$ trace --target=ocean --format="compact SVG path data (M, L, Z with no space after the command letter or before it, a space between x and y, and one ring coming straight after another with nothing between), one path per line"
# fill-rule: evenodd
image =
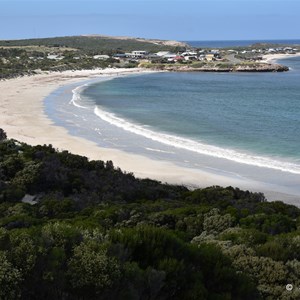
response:
M230 40L208 41L183 41L186 43L192 46L192 47L205 48L220 48L239 47L244 47L251 46L251 45L264 43L271 44L292 45L300 45L300 39L291 39L287 40Z
M254 181L269 190L300 196L300 88L299 84L300 70L300 57L295 57L279 61L290 67L290 71L283 73L154 73L139 75L119 76L93 80L80 84L63 87L56 91L45 100L47 114L55 123L68 129L71 134L84 137L97 143L102 147L119 149L131 153L143 155L156 160L168 161L185 168L200 169L217 174Z

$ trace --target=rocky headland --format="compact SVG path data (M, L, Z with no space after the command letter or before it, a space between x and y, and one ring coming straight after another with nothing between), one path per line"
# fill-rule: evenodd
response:
M156 65L154 64L146 66L154 70L161 70L179 72L284 72L290 69L286 66L278 64L260 63L255 64L238 64L234 65L220 64L206 64L202 66L184 65Z

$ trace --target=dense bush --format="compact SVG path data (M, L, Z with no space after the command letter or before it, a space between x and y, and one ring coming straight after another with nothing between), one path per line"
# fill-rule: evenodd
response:
M174 186L147 179L141 180L114 167L112 162L94 161L65 151L57 152L51 145L31 146L11 140L3 139L0 144L0 299L219 299L297 299L299 291L286 292L285 283L300 284L300 236L298 228L300 213L299 208L279 202L267 202L263 195L230 187L224 188L216 186L192 191L182 186Z

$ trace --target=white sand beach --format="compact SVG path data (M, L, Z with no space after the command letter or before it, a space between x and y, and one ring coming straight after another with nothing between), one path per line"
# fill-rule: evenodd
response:
M269 200L276 200L280 199L298 205L297 201L298 197L265 190L260 183L241 178L229 177L219 174L210 173L205 171L180 167L169 162L158 161L142 156L127 153L114 149L100 148L97 144L82 138L70 135L65 128L60 127L54 124L46 115L44 111L44 98L56 89L64 85L103 76L113 76L143 72L150 72L140 69L108 69L104 70L95 70L55 72L0 81L0 89L1 93L0 106L0 127L6 131L9 137L32 145L43 144L51 144L56 148L60 150L67 150L75 154L83 155L91 159L108 160L112 160L116 166L127 172L132 172L138 177L155 179L173 184L181 184L193 187L205 187L214 185L229 186L229 185L243 189L248 189L252 191L260 191L265 193Z
M277 63L278 60L283 59L300 56L300 53L295 53L297 54L268 54L264 55L262 60L259 62L270 63Z

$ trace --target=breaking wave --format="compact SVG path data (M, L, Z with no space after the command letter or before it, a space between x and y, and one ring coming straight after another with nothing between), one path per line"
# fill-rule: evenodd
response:
M245 153L241 153L231 149L227 149L203 143L189 139L169 134L157 132L154 131L137 124L132 123L115 115L115 114L102 110L99 106L95 106L94 113L103 120L111 124L127 131L147 138L160 143L167 145L201 154L224 159L237 162L242 164L246 164L261 167L269 168L295 174L300 174L300 165L289 162L284 162L267 157L253 155Z
M85 84L80 86L79 86L72 90L72 94L73 94L72 98L69 103L69 104L73 104L75 106L79 108L88 109L88 107L83 106L77 103L81 101L80 92L81 92L83 88L87 86L87 84Z

